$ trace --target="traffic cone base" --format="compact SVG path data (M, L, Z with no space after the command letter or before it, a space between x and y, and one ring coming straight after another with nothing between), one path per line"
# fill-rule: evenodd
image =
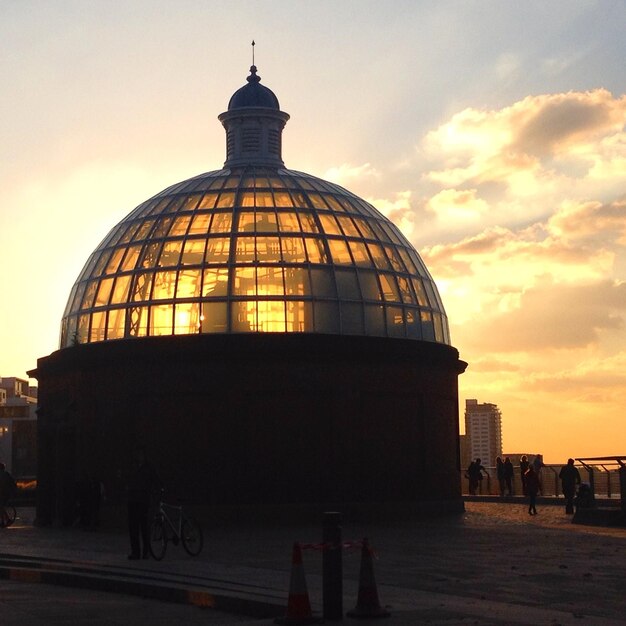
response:
M303 566L301 548L299 544L295 543L293 547L292 558L292 565L289 595L286 616L274 620L276 624L297 625L302 625L319 623L321 620L312 615Z
M363 539L362 554L359 581L359 588L356 608L346 613L348 617L359 618L380 618L390 616L390 613L380 605L374 574L373 567L372 556L367 539Z

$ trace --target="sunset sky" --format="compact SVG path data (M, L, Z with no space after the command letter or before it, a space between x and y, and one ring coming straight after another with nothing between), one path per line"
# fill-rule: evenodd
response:
M0 1L0 183L0 376L21 376L58 347L60 321L69 292L85 260L109 230L141 202L174 183L222 166L225 156L224 131L217 118L249 72L252 38L261 82L272 89L290 118L284 133L283 156L287 167L335 181L371 202L398 225L422 255L440 290L450 321L452 342L469 366L459 380L461 421L466 398L498 404L503 414L504 452L541 452L549 463L579 456L626 454L626 1L446 1L240 1Z

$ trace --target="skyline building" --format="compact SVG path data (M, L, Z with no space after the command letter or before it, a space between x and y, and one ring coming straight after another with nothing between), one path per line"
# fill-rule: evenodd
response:
M36 476L36 470L37 450L36 446L37 400L37 387L30 386L28 380L17 377L0 377L0 460L5 464L8 471L17 479L27 478L31 479Z
M313 507L316 511L341 504L355 511L361 504L393 510L395 505L442 511L462 511L459 476L458 377L467 367L450 341L447 318L438 290L421 257L399 229L372 205L338 185L284 166L281 136L289 115L281 110L276 95L263 84L253 64L245 85L234 93L219 119L227 133L225 166L172 185L140 205L107 234L78 274L62 318L60 350L40 359L30 375L40 381L38 517L43 524L66 514L74 500L70 486L77 474L124 477L133 448L141 445L158 464L162 477L176 494L218 511L225 507Z
M497 456L502 457L502 437L501 412L497 405L492 403L480 403L475 399L467 399L465 403L465 427L466 445L471 461L480 458L484 466L489 467L495 466Z

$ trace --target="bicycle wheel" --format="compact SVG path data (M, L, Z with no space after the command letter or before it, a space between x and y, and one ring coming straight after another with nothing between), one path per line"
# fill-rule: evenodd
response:
M149 550L154 559L158 561L162 560L165 554L167 546L167 535L165 525L165 521L163 517L158 514L152 521L149 532Z
M203 536L201 527L194 521L189 518L185 517L182 522L181 533L182 544L187 553L193 556L198 555L202 549L203 545Z

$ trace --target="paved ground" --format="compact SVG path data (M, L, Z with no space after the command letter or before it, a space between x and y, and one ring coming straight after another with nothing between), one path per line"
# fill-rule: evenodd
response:
M465 515L409 523L373 524L366 527L344 524L344 540L358 540L367 535L377 555L374 566L381 603L390 607L392 616L383 623L396 624L494 624L600 625L626 624L626 530L573 525L560 506L540 506L537 517L528 517L524 504L467 502ZM0 624L25 626L45 624L168 624L177 620L187 624L271 624L268 615L282 614L286 605L291 567L291 547L294 541L320 542L320 527L228 528L206 530L204 552L197 558L188 557L180 547L170 546L164 561L127 562L127 540L123 534L103 531L87 532L75 529L45 529L32 527L32 510L22 510L22 522L0 532L0 569L9 580L0 580ZM304 568L314 613L322 611L320 551L304 551ZM360 550L346 550L344 558L344 610L353 609L357 597ZM227 613L192 604L226 607ZM33 582L44 579L56 585Z
M259 624L257 620L216 611L204 610L192 605L184 605L145 599L137 596L64 587L3 580L0 584L0 623L4 626L53 626L67 624L98 626L169 626L178 623L188 626L203 626L214 624Z

